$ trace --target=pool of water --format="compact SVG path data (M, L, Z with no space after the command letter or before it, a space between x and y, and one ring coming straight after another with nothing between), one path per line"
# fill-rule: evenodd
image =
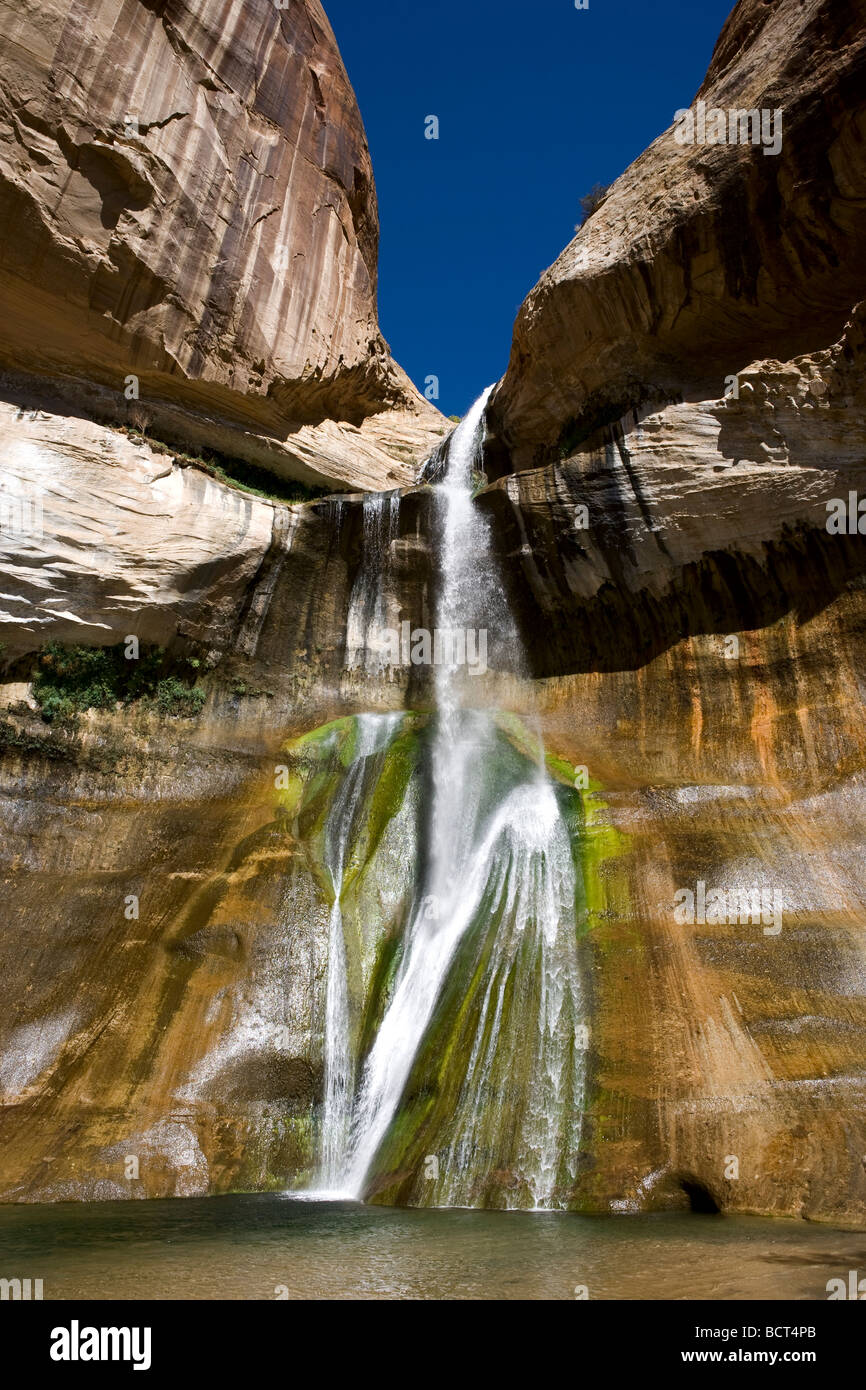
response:
M866 1268L866 1235L795 1221L679 1214L605 1217L515 1212L386 1209L347 1203L310 1203L270 1194L162 1201L0 1206L0 1277L42 1278L45 1299L203 1300L334 1299L422 1299L571 1300L582 1286L592 1299L734 1300L738 1299L825 1300L827 1280Z

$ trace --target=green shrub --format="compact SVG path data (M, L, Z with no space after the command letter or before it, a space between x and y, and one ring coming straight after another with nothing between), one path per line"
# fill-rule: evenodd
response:
M223 483L259 497L288 504L313 501L331 494L331 488L307 485L301 482L282 478L264 469L240 460L207 452L191 459L193 464Z
M158 709L164 714L185 717L191 717L199 714L206 698L206 692L203 687L196 685L191 688L186 686L174 676L169 676L159 682L156 689L155 702Z
M0 722L0 754L12 751L20 753L33 754L55 760L75 758L75 745L53 731L46 731L43 735L33 734L18 728L9 721L4 720Z
M593 214L605 201L609 191L609 186L605 186L595 182L589 193L579 199L582 216L575 229L579 230Z
M90 709L108 709L138 701L151 705L164 714L189 717L199 713L207 697L203 686L185 683L180 674L186 666L198 667L197 658L173 658L157 647L141 649L138 659L126 659L126 643L100 648L66 646L52 641L40 652L33 684L34 695L46 723L71 722L80 713Z

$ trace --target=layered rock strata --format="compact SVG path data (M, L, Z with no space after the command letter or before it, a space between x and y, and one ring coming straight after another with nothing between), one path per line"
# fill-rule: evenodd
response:
M364 128L329 24L318 0L295 0L281 8L262 0L232 8L206 0L174 0L156 5L130 0L99 5L76 3L0 7L3 77L0 87L0 360L39 406L49 388L70 407L145 426L173 442L209 448L312 483L374 488L407 483L444 424L393 362L377 326L376 304L378 213Z

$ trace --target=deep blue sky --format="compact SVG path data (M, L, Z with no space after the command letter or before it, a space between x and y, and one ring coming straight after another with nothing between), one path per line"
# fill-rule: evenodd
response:
M597 182L608 184L672 121L675 108L689 105L705 74L714 44L734 0L589 0L589 10L577 11L569 0L323 0L361 107L372 155L380 212L379 314L382 331L395 356L422 390L428 373L440 377L439 409L462 416L481 390L506 369L514 317L522 299L571 238L580 215L579 198ZM441 120L439 141L424 139L424 118L434 113Z

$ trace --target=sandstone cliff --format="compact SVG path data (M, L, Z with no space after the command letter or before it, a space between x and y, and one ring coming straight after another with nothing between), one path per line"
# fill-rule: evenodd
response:
M327 19L318 0L294 0L282 8L263 0L228 8L209 0L68 5L0 5L3 69L0 97L0 357L32 404L43 404L48 384L69 410L145 425L171 442L209 448L312 483L375 488L409 482L413 468L446 428L393 362L378 329L376 310L378 219L373 176L361 119ZM129 377L137 378L140 401L128 401Z
M614 182L606 198L528 297L517 317L509 366L492 402L491 418L515 469L558 458L576 441L639 405L721 397L725 379L759 358L782 360L827 347L840 338L853 305L866 296L866 272L861 251L866 234L863 90L866 85L866 7L861 0L820 3L816 0L740 0L727 21L698 95L682 94L682 106L781 112L781 150L774 156L749 143L678 144L673 124Z
M785 139L778 158L740 147L685 149L662 135L623 177L521 310L509 370L492 403L485 509L534 678L508 691L505 708L537 710L561 787L573 792L576 767L591 774L579 811L585 913L581 946L591 993L587 1121L572 1204L597 1212L683 1205L696 1190L725 1208L866 1225L864 780L864 540L858 530L828 531L828 503L866 493L866 401L863 383L863 7L826 0L741 0L723 30L702 94L721 105L782 107ZM5 1201L161 1195L281 1186L312 1170L314 1116L321 1097L329 900L320 865L323 808L338 786L352 711L408 708L408 727L368 824L361 825L347 914L363 954L374 922L388 935L408 873L392 828L411 813L412 754L430 694L412 670L384 677L354 660L353 629L369 609L430 625L431 491L411 486L391 500L350 495L291 506L243 495L145 443L50 407L26 420L10 404L1 417L9 489L45 488L45 535L7 548L2 561L3 633L11 657L2 718L4 931L0 962L10 1004L0 1023L0 1195ZM32 701L32 654L48 639L116 644L130 631L201 660L207 701L199 717L170 719L144 703L90 712L71 727L46 727ZM674 921L675 894L701 881L711 888L771 887L785 907L782 931L766 935L760 923ZM413 1132L374 1186L380 1200L424 1202L418 1155L435 1151L436 1133ZM408 1101L441 1106L433 1068ZM352 987L375 996L376 976L363 959ZM124 1176L125 1154L142 1156L140 1177ZM284 764L291 785L277 797L273 774ZM509 1173L486 1201L506 1202Z
M866 962L863 677L865 551L856 508L866 493L863 301L866 15L863 4L740 1L724 28L698 99L718 108L782 110L784 137L778 156L743 145L680 146L668 129L626 172L530 295L518 315L508 370L492 399L488 467L499 478L482 497L495 523L543 694L549 740L575 763L588 766L605 791L596 829L604 888L592 939L596 993L591 1153L584 1178L586 1200L626 1211L667 1204L677 1189L704 1189L722 1209L782 1212L861 1224L866 1220L863 973ZM700 881L717 888L770 883L786 908L778 936L740 922L677 924L671 912L676 892ZM846 522L827 525L844 502Z

